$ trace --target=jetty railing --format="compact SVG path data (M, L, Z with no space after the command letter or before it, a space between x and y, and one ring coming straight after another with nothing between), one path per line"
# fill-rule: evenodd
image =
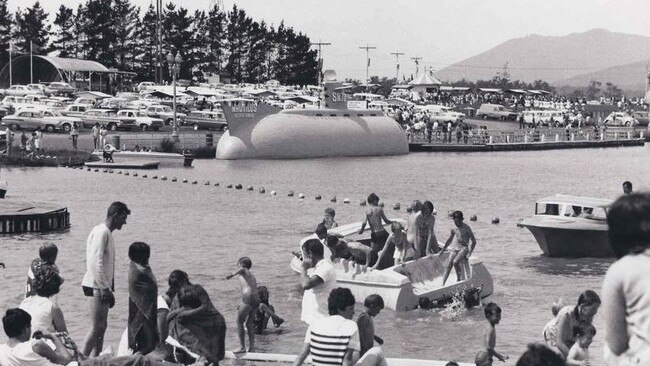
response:
M138 133L136 134L111 135L112 141L109 137L109 142L114 141L115 136L119 136L120 149L125 150L134 150L137 145L140 148L149 148L153 150L159 150L161 142L165 139L172 139L171 134L149 133ZM190 148L195 148L213 144L216 142L214 134L210 132L202 132L198 133L180 133L178 143L181 149Z
M632 128L624 128L613 130L575 129L567 130L563 128L550 128L546 129L528 129L506 130L469 130L458 133L454 131L446 133L442 131L433 131L430 144L450 144L473 145L498 144L535 143L542 143L576 141L608 141L629 140L639 138L645 138L645 131L637 131ZM427 144L429 143L426 132L420 132L409 135L409 142Z

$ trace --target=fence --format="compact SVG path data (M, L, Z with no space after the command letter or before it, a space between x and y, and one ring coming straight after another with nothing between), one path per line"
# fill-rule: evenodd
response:
M541 143L569 141L607 141L628 140L645 137L645 131L635 131L633 128L602 131L603 130L595 131L592 129L576 129L566 130L562 128L555 128L551 129L529 129L507 130L470 130L466 131L446 133L442 131L434 131L429 142L426 133L420 133L412 134L409 138L409 142L415 143L448 144L462 144L475 145L513 143Z
M140 133L136 134L129 134L119 135L121 134L110 135L108 141L112 143L119 144L121 150L135 150L136 146L139 148L147 148L156 151L161 150L161 142L165 139L172 139L171 134L149 133ZM212 146L215 142L213 133L179 133L178 146L182 149L191 148L195 148L203 146Z

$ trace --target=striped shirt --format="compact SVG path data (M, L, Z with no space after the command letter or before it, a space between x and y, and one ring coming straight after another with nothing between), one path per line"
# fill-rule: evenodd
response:
M342 365L347 349L359 352L360 348L359 334L357 325L354 321L346 319L339 315L335 315L313 322L307 331L304 342L310 344L310 352L313 365L319 366Z

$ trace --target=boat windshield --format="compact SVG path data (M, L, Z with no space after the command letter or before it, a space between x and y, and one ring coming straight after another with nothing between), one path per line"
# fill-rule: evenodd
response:
M555 216L559 215L559 206L558 204L550 203L537 203L536 206L535 214L538 215L551 215Z
M571 205L569 204L564 208L563 215L567 217L572 217L588 219L592 220L605 221L607 217L607 212L605 208L601 207L591 207L587 206Z

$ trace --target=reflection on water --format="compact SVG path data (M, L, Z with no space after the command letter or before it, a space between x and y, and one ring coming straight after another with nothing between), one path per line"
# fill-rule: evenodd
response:
M622 181L631 180L641 191L650 179L650 171L638 168L650 165L650 150L644 147L629 148L474 154L419 153L405 156L274 161L195 161L193 169L162 167L156 175L180 178L178 183L137 177L66 169L3 169L3 178L9 181L8 199L38 201L65 205L70 209L72 225L69 231L57 234L4 237L0 240L0 260L8 266L0 272L0 313L18 304L23 294L27 270L40 245L52 239L60 248L58 262L65 280L59 300L73 338L79 342L88 327L88 308L79 286L85 270L85 241L91 228L101 222L111 201L124 200L133 211L125 228L114 235L117 243L116 280L116 307L110 312L106 343L116 345L127 321L127 247L133 241L145 241L152 246L151 265L162 291L167 288L167 277L173 269L187 270L192 281L204 286L228 322L227 348L236 348L235 315L241 296L237 282L222 279L234 270L238 257L249 255L259 284L269 287L271 302L285 321L283 334L259 337L259 350L281 353L299 353L307 326L299 321L301 298L298 276L290 270L291 253L305 234L311 232L322 219L324 208L334 207L338 224L362 221L366 210L357 204L373 190L386 204L388 217L406 219L406 212L389 209L396 201L405 206L414 199L432 200L439 213L460 209L467 217L476 213L478 221L470 223L478 242L474 256L483 262L494 278L494 294L485 301L496 301L504 311L498 330L497 348L516 359L529 342L541 342L541 331L551 316L551 305L559 297L572 304L584 289L601 289L603 275L611 260L589 259L560 259L543 257L531 233L516 227L517 220L532 214L536 198L561 193L613 198L619 194ZM433 359L453 359L469 362L483 345L484 316L481 307L467 310L453 306L449 309L421 310L397 314L386 309L374 320L377 333L385 339L384 350L388 356ZM597 315L594 322L599 331L592 345L594 364L602 363L602 317ZM440 213L435 223L438 240L445 241L454 222ZM220 182L220 187L179 183L180 179ZM255 191L225 189L225 183L254 185ZM257 192L259 186L279 192L276 196ZM304 193L307 198L287 197L289 191ZM336 204L324 199L336 195L339 199ZM500 225L490 224L493 217L500 217ZM318 194L325 198L319 202L313 198ZM341 202L347 196L353 204ZM594 162L604 169L593 169Z

